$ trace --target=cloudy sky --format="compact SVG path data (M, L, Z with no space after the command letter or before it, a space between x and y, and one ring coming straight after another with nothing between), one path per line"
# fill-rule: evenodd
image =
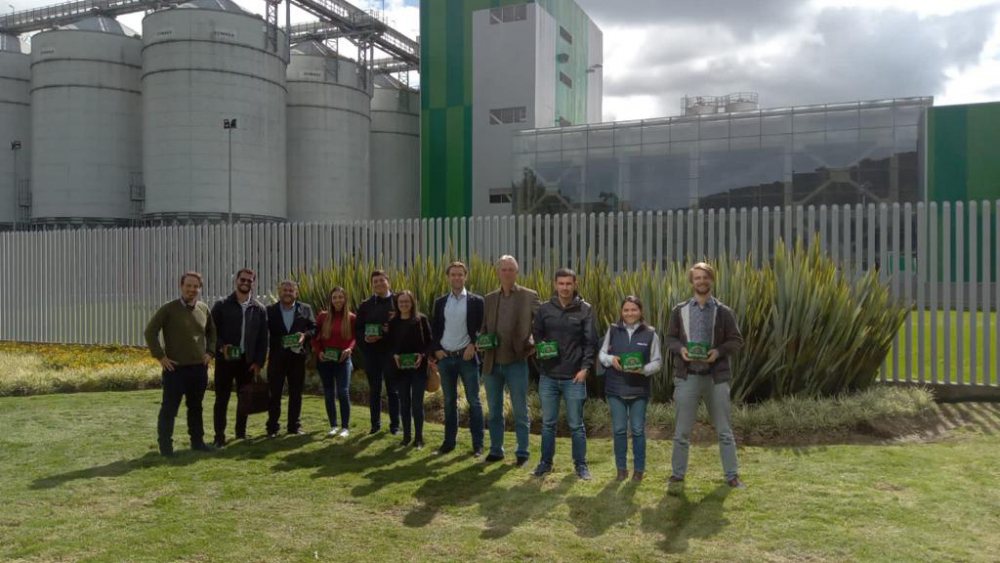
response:
M1000 100L1000 0L577 0L603 30L605 51L604 117L606 121L677 115L682 95L719 95L737 91L758 91L762 107L771 107L880 98L933 95L938 105ZM419 34L418 0L353 0L358 7L381 9L392 25L413 38ZM263 12L262 0L237 0L252 12ZM45 0L18 0L13 4L19 9L51 3ZM140 29L141 15L123 17L123 22ZM309 21L309 15L296 12L292 21Z

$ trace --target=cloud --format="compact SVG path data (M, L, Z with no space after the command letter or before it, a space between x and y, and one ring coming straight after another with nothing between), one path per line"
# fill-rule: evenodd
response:
M666 115L677 114L681 97L686 94L719 95L741 90L759 91L762 107L766 107L941 94L949 80L949 68L958 73L979 64L984 47L997 25L994 17L997 7L985 6L949 15L922 17L916 13L894 9L826 8L783 28L764 39L749 41L721 22L703 26L671 22L645 25L640 31L623 27L608 28L605 44L621 44L617 36L628 29L635 48L608 52L605 77L606 118L653 117L629 111L630 99L653 96L660 99L659 107L668 110Z

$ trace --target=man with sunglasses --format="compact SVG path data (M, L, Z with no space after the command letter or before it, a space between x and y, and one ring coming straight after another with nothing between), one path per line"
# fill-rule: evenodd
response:
M225 434L228 404L235 384L238 400L235 433L237 439L245 439L248 415L240 400L239 391L255 377L259 377L261 369L265 364L268 346L268 330L266 308L251 294L257 277L253 269L243 268L235 275L235 289L229 296L215 303L212 310L212 316L218 332L217 346L215 351L216 367L215 371L214 442L215 447L223 447L226 442Z

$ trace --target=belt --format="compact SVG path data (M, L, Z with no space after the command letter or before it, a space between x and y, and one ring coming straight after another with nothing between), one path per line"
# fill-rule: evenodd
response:
M689 369L688 368L687 373L691 375L711 375L711 369L705 370L695 370Z
M454 351L442 350L446 356L444 357L463 357L464 355L464 349L461 350Z

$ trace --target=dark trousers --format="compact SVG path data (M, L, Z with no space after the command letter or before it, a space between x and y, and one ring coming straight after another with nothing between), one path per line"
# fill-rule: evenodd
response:
M424 395L426 387L427 377L426 368L422 366L417 370L409 369L396 371L394 377L400 400L402 424L404 437L414 436L416 440L423 441L422 433L424 420ZM414 433L411 435L411 420Z
M227 412L230 399L235 386L238 404L235 428L235 433L238 438L246 435L247 420L248 416L244 409L239 407L239 390L253 379L245 359L230 361L217 359L215 373L215 399L213 413L214 431L216 440L224 440L227 423Z
M172 437L176 418L183 397L186 403L188 432L192 446L204 444L204 431L202 413L202 404L208 381L208 367L199 363L198 365L178 366L172 372L162 371L162 397L157 426L159 447L162 454L173 450Z
M280 427L281 403L286 379L288 383L288 392L289 396L287 426L288 432L297 432L301 427L300 415L301 417L302 396L305 373L305 355L296 354L287 350L273 351L268 366L268 381L270 394L269 401L269 414L266 426L268 434L277 433Z
M388 352L365 350L365 371L369 387L369 394L370 418L372 430L379 430L381 426L381 397L383 382L385 383L390 421L390 430L394 432L398 430L400 425L400 400L398 391L394 382L393 369L390 364L393 360L392 355Z

